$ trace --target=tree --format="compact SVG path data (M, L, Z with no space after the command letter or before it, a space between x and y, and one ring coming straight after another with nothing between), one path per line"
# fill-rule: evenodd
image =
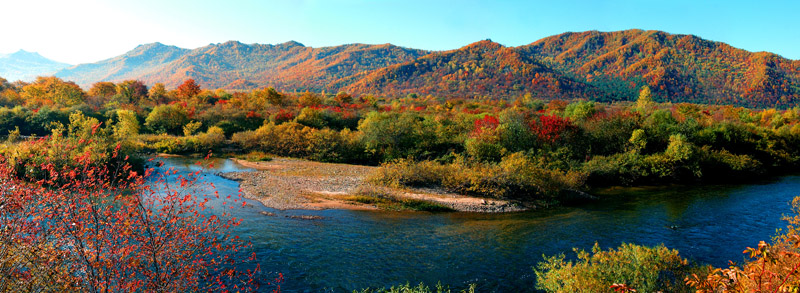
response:
M0 92L1 92L7 89L12 87L12 85L4 78L0 77Z
M362 141L367 151L380 157L385 161L412 156L418 156L436 149L439 142L436 136L437 127L432 120L426 119L410 112L401 113L391 112L387 113L371 112L359 124L358 129L362 134Z
M97 82L93 84L88 93L89 96L94 97L110 98L117 93L117 89L116 85L112 82Z
M116 113L118 122L114 126L114 134L117 138L122 140L138 135L139 131L139 122L134 111L128 110L117 110Z
M306 91L301 95L299 99L299 103L303 106L317 106L321 104L322 102L322 98L318 95L315 93L311 93L313 92Z
M152 87L151 87L148 93L148 97L150 102L157 104L166 102L168 97L166 89L163 83L157 83Z
M273 88L271 87L270 87L265 90L266 95L266 99L271 105L280 106L284 105L285 103L285 96L281 93L280 93Z
M158 105L152 110L145 120L145 125L155 132L162 133L178 134L182 133L182 129L185 124L189 122L188 114L185 108L177 104L171 105Z
M54 105L62 107L67 107L76 105L85 101L85 94L79 86L73 82L66 82L59 78L50 76L52 77L37 77L36 82L23 86L21 96L25 99L27 104L31 104L39 106L44 105Z
M649 86L644 85L641 89L639 93L639 96L637 100L637 107L636 105L637 110L641 111L645 111L650 108L653 104L652 93L649 87Z
M670 159L677 161L684 161L689 160L693 156L694 152L694 145L690 142L688 142L686 136L682 134L675 134L669 136L669 143L665 153Z
M191 136L195 134L200 128L202 126L202 122L194 121L191 122L186 124L183 128L183 132L184 136Z
M348 104L352 103L353 99L351 95L345 92L342 91L338 93L337 94L334 98L335 101L340 105Z
M594 115L597 111L596 107L594 102L586 101L577 101L579 102L572 103L567 106L564 111L564 115L572 120L577 121L584 120Z
M142 98L147 97L148 93L147 86L140 81L136 80L127 80L117 85L116 89L120 102L125 103L139 104Z
M194 79L188 79L176 88L178 97L184 99L189 99L194 97L200 93L201 91L200 87L196 83Z
M647 142L647 138L644 130L640 129L635 129L632 133L632 134L629 140L629 143L631 147L632 151L638 153L645 149Z

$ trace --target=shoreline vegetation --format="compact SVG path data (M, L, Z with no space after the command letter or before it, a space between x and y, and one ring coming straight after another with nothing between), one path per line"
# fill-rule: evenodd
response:
M454 210L511 211L585 201L598 197L587 192L611 186L729 183L784 174L800 167L800 109L750 109L742 107L661 102L665 97L654 96L647 85L640 88L638 97L620 97L619 101L604 103L582 100L550 100L528 94L504 99L488 97L442 98L411 93L404 97L351 96L347 93L280 92L272 87L250 91L203 90L191 78L172 91L159 84L149 87L139 81L97 82L87 93L73 83L53 77L41 77L32 83L9 83L0 79L0 129L9 132L4 154L23 158L16 142L28 137L60 136L101 137L120 142L123 152L134 157L142 153L190 154L223 153L259 161L273 157L294 158L323 163L375 166L369 174L329 179L369 181L364 187L310 190L316 199L266 200L273 205L286 208L311 207L310 201L356 202L393 210L404 206L445 210L417 202L421 197ZM239 176L247 184L271 185L263 174ZM460 206L455 195L499 204ZM90 134L72 133L85 128Z

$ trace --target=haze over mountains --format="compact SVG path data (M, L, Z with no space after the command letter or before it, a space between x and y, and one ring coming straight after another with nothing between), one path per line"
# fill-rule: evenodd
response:
M205 88L248 89L271 86L283 91L346 91L350 93L401 96L411 93L448 97L469 96L490 96L500 98L514 98L528 93L539 98L587 98L601 100L627 100L635 98L642 85L649 85L658 99L681 102L718 103L752 106L795 106L800 99L800 61L787 59L768 52L754 53L690 35L669 34L661 31L628 30L613 32L593 31L555 35L524 46L506 47L488 40L480 41L454 50L434 52L400 47L389 44L377 45L354 44L317 48L307 47L294 41L275 45L247 44L232 41L189 50L157 43L142 45L123 55L91 64L83 64L57 71L55 76L74 81L85 88L98 81L118 81L137 79L149 85L161 82L172 88L191 77Z
M0 76L10 81L22 80L27 81L33 80L36 76L43 75L51 75L59 70L71 66L68 64L62 63L48 59L34 52L29 52L20 50L14 53L5 55L0 55Z

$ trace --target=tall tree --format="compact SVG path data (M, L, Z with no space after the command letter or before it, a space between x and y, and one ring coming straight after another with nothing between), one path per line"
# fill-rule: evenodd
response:
M136 80L127 80L117 85L116 89L117 93L120 97L121 102L128 103L138 104L142 98L147 97L148 93L148 90L145 84L140 81Z
M200 93L201 91L200 87L197 84L194 79L188 79L178 86L176 90L179 98L188 99L194 97Z
M150 101L157 104L166 102L168 97L168 93L167 92L164 84L162 83L157 83L152 87L151 87L148 93L148 97Z
M88 93L89 96L94 97L110 98L116 94L117 90L116 85L112 82L104 82L100 81L102 82L97 82L93 84Z

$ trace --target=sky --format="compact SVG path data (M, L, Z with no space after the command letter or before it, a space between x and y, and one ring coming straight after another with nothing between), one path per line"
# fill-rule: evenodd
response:
M91 63L123 54L141 44L157 42L189 49L232 40L248 43L276 44L292 40L315 47L357 43L378 44L387 43L419 49L438 50L455 49L476 41L489 39L507 46L519 46L556 34L589 30L610 31L630 29L661 30L670 33L693 34L706 39L724 42L749 51L770 51L791 59L800 59L800 28L796 22L800 1L743 1L663 0L659 1L629 0L608 1L536 0L505 1L501 0L246 0L127 0L111 1L89 0L11 0L2 2L0 54L11 53L21 49L39 53L48 58L71 64Z

